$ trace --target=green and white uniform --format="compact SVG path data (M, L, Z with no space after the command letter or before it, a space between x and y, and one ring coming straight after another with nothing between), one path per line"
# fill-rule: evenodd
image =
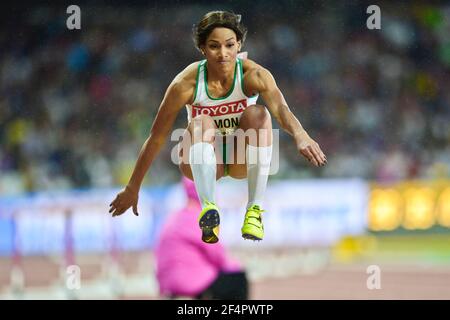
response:
M228 136L233 135L238 126L241 115L248 106L256 104L259 95L249 97L244 94L243 69L242 60L237 57L235 67L233 83L229 92L220 98L215 98L211 97L208 91L207 76L207 60L202 60L199 64L197 74L196 86L194 100L192 104L186 105L188 116L188 122L197 116L203 114L212 117L217 127L216 135ZM229 152L227 144L223 144L223 164L227 163L226 159Z

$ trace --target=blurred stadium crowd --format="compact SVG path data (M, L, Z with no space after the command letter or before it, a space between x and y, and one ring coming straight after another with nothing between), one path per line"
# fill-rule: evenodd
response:
M404 179L450 177L450 6L422 4L417 5L381 3L381 30L368 30L366 7L343 5L303 5L285 1L275 4L262 1L258 7L240 7L185 4L169 5L81 7L82 17L81 30L67 30L65 7L39 7L0 13L0 194L16 194L29 191L118 186L126 183L140 148L148 133L166 88L175 75L191 62L203 58L195 49L191 36L192 25L208 10L231 9L241 14L249 31L244 50L249 52L249 57L272 71L291 109L328 156L329 165L322 170L312 169L299 157L290 136L280 133L280 171L270 179L321 177L358 177L379 181L395 181ZM147 184L162 184L179 181L178 167L170 161L170 153L176 142L169 142L152 166ZM186 127L186 110L178 116L174 129Z

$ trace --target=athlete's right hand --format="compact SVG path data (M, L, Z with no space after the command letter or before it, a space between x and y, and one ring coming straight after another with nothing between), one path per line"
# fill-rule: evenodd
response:
M110 204L110 208L109 213L112 213L112 217L122 215L128 208L133 207L133 213L137 216L139 215L137 210L138 198L138 191L133 191L130 187L126 186L123 190L119 192L114 200Z

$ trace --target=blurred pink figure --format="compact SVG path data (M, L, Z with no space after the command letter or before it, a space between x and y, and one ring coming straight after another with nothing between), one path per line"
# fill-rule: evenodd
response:
M175 212L169 216L166 223L163 227L155 248L156 272L161 295L167 297L186 297L202 299L247 299L247 278L240 263L228 255L223 245L219 243L213 245L205 243L201 240L201 232L197 220L201 207L194 184L189 178L183 177L182 182L187 198L187 203L185 207Z

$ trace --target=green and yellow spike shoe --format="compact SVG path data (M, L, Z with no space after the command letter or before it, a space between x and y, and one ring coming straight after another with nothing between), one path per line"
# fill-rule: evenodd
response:
M262 212L265 211L260 209L259 205L252 205L247 211L245 217L244 223L241 229L243 239L255 240L259 241L263 239L264 235L264 229L262 221Z
M219 210L217 206L211 202L206 202L207 204L202 210L199 216L199 226L202 231L202 240L206 243L212 244L218 242L220 219Z

